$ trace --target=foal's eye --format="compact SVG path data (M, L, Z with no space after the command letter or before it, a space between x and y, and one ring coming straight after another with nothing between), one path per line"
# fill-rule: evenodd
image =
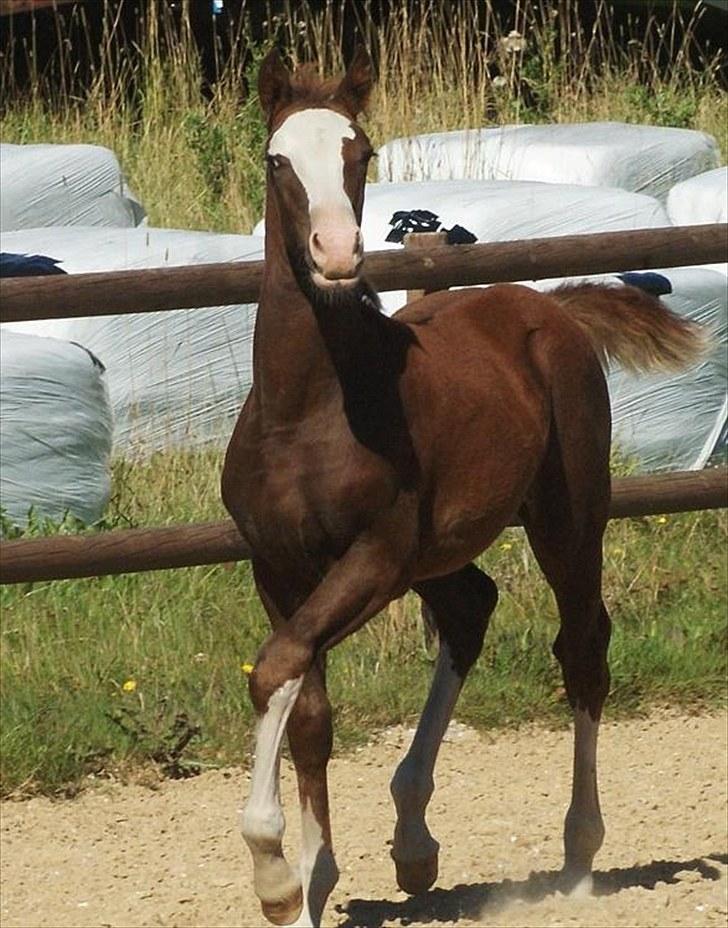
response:
M267 155L267 161L270 167L275 170L281 167L282 161L277 156L273 155Z

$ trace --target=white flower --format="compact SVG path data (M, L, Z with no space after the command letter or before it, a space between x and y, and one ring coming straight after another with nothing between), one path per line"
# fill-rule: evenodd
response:
M511 30L507 36L501 39L501 44L504 51L508 54L516 54L525 50L527 46L527 42L523 35L516 30Z

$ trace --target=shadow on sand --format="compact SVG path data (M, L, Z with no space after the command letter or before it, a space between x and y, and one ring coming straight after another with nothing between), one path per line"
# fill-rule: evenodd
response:
M559 871L534 871L526 880L459 884L447 890L438 889L401 901L382 899L353 899L338 911L348 917L339 928L380 928L397 920L403 925L425 922L455 922L463 918L474 920L486 910L490 914L495 914L517 900L535 904L558 891L560 876ZM657 883L678 883L677 874L683 871L695 871L705 880L718 880L722 874L709 860L728 865L728 854L717 853L701 858L677 861L654 861L645 865L594 872L594 896L607 896L635 887L654 889Z

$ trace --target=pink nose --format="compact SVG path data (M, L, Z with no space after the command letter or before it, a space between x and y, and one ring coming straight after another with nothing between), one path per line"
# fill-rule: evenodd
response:
M310 255L317 269L326 279L333 280L351 279L357 276L363 257L362 237L359 228L352 223L342 224L319 223L312 231L309 240Z

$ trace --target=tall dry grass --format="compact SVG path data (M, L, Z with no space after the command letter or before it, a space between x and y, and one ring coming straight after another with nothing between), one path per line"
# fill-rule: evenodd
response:
M545 0L517 4L517 34L507 34L488 0L449 3L444 0L398 0L384 24L374 23L368 0L356 6L359 31L376 60L379 76L366 125L375 145L404 134L518 122L562 122L609 119L701 129L716 136L726 157L725 94L719 83L720 55L695 49L694 32L702 12L700 6L685 20L677 7L665 23L651 17L640 31L634 23L626 35L615 35L607 1L598 0L595 26L587 31L579 17L580 0ZM51 88L41 74L35 76L30 94L19 95L7 67L0 73L0 133L5 141L93 142L113 148L155 225L235 232L249 232L262 213L263 177L260 154L265 132L254 91L259 60L274 41L287 50L293 62L312 61L326 74L341 68L344 23L341 5L331 2L318 14L304 4L268 20L266 38L253 43L244 21L232 41L232 52L210 94L204 94L200 61L187 19L175 25L152 1L138 50L118 48L118 28L109 19L91 85L79 86L69 36L84 36L83 7L78 7L78 21L62 35L59 19L59 59L54 70L62 76Z

